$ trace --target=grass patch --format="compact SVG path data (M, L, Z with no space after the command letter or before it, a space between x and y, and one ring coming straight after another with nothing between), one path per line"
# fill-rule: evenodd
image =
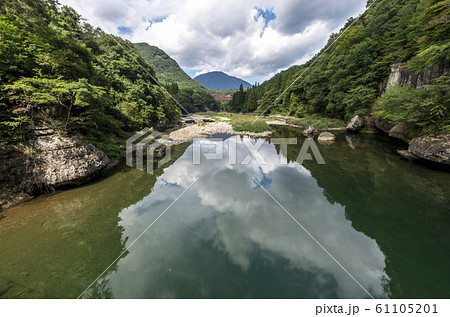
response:
M219 117L226 117L230 119L229 123L230 123L235 131L242 132L253 132L258 133L266 131L270 131L273 129L265 122L272 120L269 118L257 118L256 116L248 114L221 113L211 116L214 119L219 120Z
M346 123L344 121L337 119L328 118L316 116L312 116L308 117L295 119L288 119L285 121L289 124L292 124L304 127L305 128L312 126L318 129L338 128L345 127L346 127Z
M229 123L232 125L235 131L244 132L254 132L258 133L273 130L273 128L265 122L270 121L274 121L274 118L266 117L260 118L251 114L239 114L222 112L207 116L219 122L221 118L225 117L230 119ZM286 123L296 125L305 128L312 126L318 129L341 128L347 125L343 120L323 117L313 115L303 118L291 118L285 119Z

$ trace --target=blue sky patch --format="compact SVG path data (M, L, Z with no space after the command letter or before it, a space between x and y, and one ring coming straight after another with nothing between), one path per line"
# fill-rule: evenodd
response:
M133 29L129 27L121 26L119 26L118 29L120 35L128 35L133 33Z
M269 22L276 19L276 15L273 11L273 9L268 9L264 10L260 8L256 7L254 8L257 10L257 14L254 17L255 21L259 21L260 18L263 18L265 23L262 31L260 34L260 37L262 37L266 28L267 28Z
M271 183L272 183L272 179L267 177L267 174L264 173L260 165L259 167L258 167L262 175L262 179L261 179L260 183L263 187L267 189L269 188Z

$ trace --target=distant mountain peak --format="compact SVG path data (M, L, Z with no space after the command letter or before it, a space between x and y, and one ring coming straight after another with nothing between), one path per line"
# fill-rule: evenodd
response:
M194 78L195 81L210 89L219 90L236 89L240 88L241 83L244 89L250 88L252 85L246 81L236 77L230 76L221 71L212 71L207 73L199 75Z

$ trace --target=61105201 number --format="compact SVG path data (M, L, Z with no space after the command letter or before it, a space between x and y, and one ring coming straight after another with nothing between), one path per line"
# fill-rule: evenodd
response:
M392 313L394 314L399 313L410 314L414 313L417 314L421 313L428 314L437 314L437 305L435 304L429 305L431 304L377 304L375 309L377 313L385 313L387 314Z

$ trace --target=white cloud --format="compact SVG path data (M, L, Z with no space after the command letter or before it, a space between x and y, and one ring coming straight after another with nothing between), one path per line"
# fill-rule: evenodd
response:
M267 194L252 182L251 177L257 178L259 182L270 180L269 191L333 254L348 271L352 273L375 297L383 296L382 279L388 279L385 272L385 257L374 240L353 228L351 223L346 217L345 207L338 204L333 204L324 199L324 193L308 170L295 162L280 166L281 155L277 153L274 145L265 142L259 151L268 164L259 166L254 161L248 165L227 165L229 141L225 141L224 160L204 160L201 165L192 165L193 148L192 144L176 163L165 170L158 180L152 192L140 202L125 209L120 213L123 236L130 243L186 188L199 176L197 181L131 249L129 254L118 262L118 269L106 277L115 297L141 297L150 296L179 297L174 288L159 278L172 268L170 280L184 281L199 292L204 291L197 296L210 297L215 286L203 278L204 273L193 250L199 250L200 254L208 249L205 245L211 245L226 258L207 258L212 266L208 269L220 275L225 266L215 267L218 263L232 262L245 273L261 265L256 253L264 254L268 263L274 263L278 259L284 259L287 264L279 270L296 270L313 274L314 280L304 280L303 288L308 289L308 296L335 296L349 298L357 298L366 295L345 272L286 215ZM243 143L237 140L239 163L247 153ZM238 284L239 272L227 276L230 285ZM317 289L324 293L316 294ZM330 285L330 279L336 283Z
M88 14L79 9L74 0L62 0L61 2L72 6L88 20L92 17L91 23L98 24L109 32L119 34L118 27L125 27L133 30L127 37L134 42L145 42L159 47L165 51L183 67L202 71L222 70L231 75L246 78L258 76L267 78L277 72L312 56L325 44L331 33L337 31L349 17L363 12L366 0L344 0L340 1L328 0L285 0L281 1L269 0L229 1L213 0L206 1L200 0L102 0L96 1L76 0ZM262 17L255 19L258 9L277 15L275 19L267 21Z

